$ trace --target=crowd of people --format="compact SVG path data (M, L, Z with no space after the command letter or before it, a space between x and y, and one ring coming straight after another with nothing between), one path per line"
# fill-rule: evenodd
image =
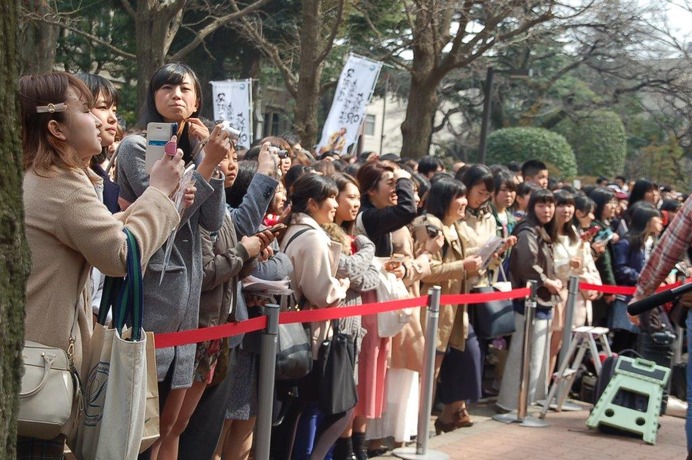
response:
M611 327L614 351L641 346L653 333L669 327L664 314L646 315L633 323L625 312L629 298L581 290L571 325L565 324L568 278L574 275L589 283L634 286L659 237L687 197L643 179L629 184L623 177L578 189L549 177L548 168L539 158L512 165L455 164L450 170L434 155L411 161L397 155L317 153L304 149L295 136L267 137L250 146L237 146L229 131L201 120L202 88L192 68L178 63L165 65L152 74L137 130L123 136L117 122L118 93L110 82L96 75L56 73L22 77L20 83L24 165L25 220L33 267L27 284L26 338L74 352L75 367L83 374L82 356L87 356L104 276L125 276L127 248L123 227L131 231L141 247L144 276L144 330L156 333L169 333L240 321L259 315L260 306L280 299L244 288L246 277L289 284L298 309L333 308L377 301L382 269L402 282L409 296L417 297L437 284L444 294L459 294L505 282L519 289L532 279L538 283L529 402L544 398L560 347L562 328L587 324ZM310 324L314 369L283 392L279 384L276 398L288 408L275 423L273 458L363 460L379 448L376 440L391 436L400 444L416 435L415 416L419 406L419 380L423 362L425 317L417 308L394 337L379 336L377 315L340 319L337 327L357 344L353 377L357 385L357 405L343 412L328 413L317 404L320 348L336 326L328 321ZM188 458L247 459L251 454L257 405L259 348L250 337L239 336L156 350L160 408L160 439L140 458L165 459ZM469 404L496 394L498 411L516 410L525 300L513 301L516 333L505 337L478 337L470 305L441 305L435 357L436 398L442 404L434 427L439 434L473 425ZM176 151L156 162L150 173L146 166L146 126L151 122L176 123ZM62 458L66 437L62 435L50 441L18 437L19 458ZM171 200L187 165L194 165L193 184L186 184L180 209ZM496 361L493 384L484 386L485 362ZM164 243L177 228L170 249ZM487 249L490 240L497 242L489 255Z

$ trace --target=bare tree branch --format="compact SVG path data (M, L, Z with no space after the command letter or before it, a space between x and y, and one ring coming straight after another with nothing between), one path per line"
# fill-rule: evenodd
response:
M337 15L332 25L331 30L328 35L325 41L325 47L322 52L317 56L315 65L319 65L325 60L332 49L334 44L334 41L339 31L339 29L343 19L344 8L345 0L338 0L338 4Z
M90 33L85 32L80 29L60 20L52 19L47 16L40 16L27 12L24 17L29 20L43 23L44 24L60 27L86 38L91 41L105 47L118 56L128 59L136 59L136 55L125 51L113 45Z
M191 52L199 46L206 38L206 37L220 28L244 16L257 11L271 0L258 0L242 9L223 16L214 18L212 21L200 30L195 33L195 36L187 45L170 57L170 61L178 61L183 59Z

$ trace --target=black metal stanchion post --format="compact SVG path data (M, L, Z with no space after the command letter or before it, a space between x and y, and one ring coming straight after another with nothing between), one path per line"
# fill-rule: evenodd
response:
M256 425L255 460L269 460L270 450L275 377L276 355L277 346L280 308L278 305L270 304L263 307L263 312L267 317L267 326L262 335L259 378L258 403L258 413Z
M415 448L407 447L395 449L392 453L397 457L409 460L421 459L432 460L446 460L450 457L444 453L427 449L428 442L430 417L433 402L432 397L434 386L434 371L440 303L441 290L440 286L435 286L428 291L429 297L425 337L424 371L422 377L421 397L423 398L418 420L418 428Z
M525 319L521 361L518 403L517 412L513 411L509 413L495 415L492 419L506 423L511 423L516 422L527 427L547 427L548 425L546 421L527 415L531 357L536 303L536 295L537 283L534 281L529 281L527 285L531 290L530 295L525 302L524 315Z

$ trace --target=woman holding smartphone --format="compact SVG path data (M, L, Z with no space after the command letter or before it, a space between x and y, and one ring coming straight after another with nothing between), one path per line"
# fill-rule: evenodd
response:
M435 422L436 433L446 432L473 425L466 407L466 400L477 401L481 394L481 355L478 341L470 328L466 305L441 305L440 310L438 341L436 345L435 374L439 376L438 390L440 399L444 404L444 409ZM441 286L443 294L459 294L464 292L465 280L478 273L482 262L479 256L468 256L466 249L467 243L461 232L461 222L465 215L467 203L466 188L460 181L445 176L432 181L425 207L427 213L414 221L417 243L422 246L432 238L428 231L434 230L445 239L442 249L431 254L431 274L422 280L424 290L435 285Z
M338 189L332 179L316 174L306 174L297 179L291 188L290 197L292 205L291 212L287 218L288 228L281 242L281 248L291 260L294 268L291 277L291 285L299 304L305 309L342 306L345 301L350 284L350 279L336 277L342 250L342 244L332 240L321 226L333 223L338 205L336 199ZM327 414L319 421L315 420L313 408L317 406L317 386L319 377L318 362L320 345L333 334L329 321L311 322L312 339L313 369L309 374L298 382L300 401L299 413L306 409L305 417L300 419L295 434L296 446L284 445L286 456L292 451L292 458L300 460L310 458L324 458L344 430L350 419L352 409L336 414Z
M23 196L27 242L31 250L32 268L27 281L25 329L25 339L64 349L73 359L78 373L84 380L88 370L82 367L82 357L89 354L93 323L89 294L88 279L92 266L111 276L124 276L126 272L127 244L123 227L133 233L139 243L144 265L161 246L179 221L179 216L169 196L176 188L182 172L182 152L158 161L153 168L149 183L127 211L114 215L104 206L95 189L102 185L102 179L89 168L92 158L101 151L100 123L89 110L94 106L91 91L76 77L62 71L48 74L22 77L19 83L21 110L23 161L24 165ZM37 451L42 458L63 458L65 435L51 440L18 437L18 458L35 458ZM74 338L74 349L67 346Z
M614 217L617 204L614 193L610 188L597 187L590 191L588 195L596 205L592 225L600 228L599 232L593 237L592 248L594 252L595 263L602 281L606 285L615 285L616 283L612 265L613 253L612 245L620 238L615 234L608 240L606 236L610 231L610 221ZM604 294L601 298L593 302L593 326L608 327L609 311L615 299L613 294Z
M548 368L549 326L555 305L559 302L562 285L555 272L554 260L555 228L555 198L548 189L538 189L531 194L526 218L518 224L514 231L517 238L510 261L510 275L513 289L524 288L528 281L535 281L537 285L537 303L531 347L532 351L531 355L528 388L528 405L546 396ZM525 299L514 299L515 331L512 337L497 404L499 409L506 412L518 409L518 392L520 381L521 353L524 337L525 309Z
M196 190L194 202L184 213L174 241L169 260L165 260L165 247L155 253L144 276L144 328L155 333L174 332L197 328L203 268L200 226L213 233L221 228L224 218L224 175L215 168L227 155L232 146L228 134L217 125L211 133L197 117L202 105L201 87L195 73L187 65L175 63L165 65L156 71L151 79L140 123L144 129L151 122L177 123L180 134L177 138L178 147L182 150L185 163L194 163L196 168L193 174ZM178 437L171 435L173 426L176 422L188 388L192 386L196 346L193 344L156 350L160 406L160 438L148 452L154 458L176 459L178 451ZM118 150L117 181L121 188L120 200L122 207L126 207L144 192L149 182L149 176L146 171L146 139L140 135L131 135L124 138ZM193 154L196 147L206 141L201 153L194 159Z
M645 201L639 201L629 209L630 218L628 232L613 247L613 268L616 281L618 285L627 286L636 286L641 272L653 249L655 243L663 228L661 214L653 205ZM613 333L612 348L614 352L619 352L625 349L631 349L635 347L640 329L631 323L625 310L632 296L617 295L610 312L609 321L609 327ZM660 313L658 309L641 315L641 324L649 333L661 326ZM653 328L651 318L657 319Z

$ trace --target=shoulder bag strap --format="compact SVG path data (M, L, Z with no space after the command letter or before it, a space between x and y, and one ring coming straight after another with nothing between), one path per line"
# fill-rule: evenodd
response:
M295 233L289 240L283 250L285 254L286 250L291 243L299 236L308 231L312 229L312 227L307 227Z
M135 237L126 227L123 231L126 233L128 242L127 269L127 273L118 303L117 321L115 321L115 327L122 336L122 330L125 324L130 324L132 328L131 341L141 341L143 314L142 306L143 302L143 287L140 250L139 245Z

